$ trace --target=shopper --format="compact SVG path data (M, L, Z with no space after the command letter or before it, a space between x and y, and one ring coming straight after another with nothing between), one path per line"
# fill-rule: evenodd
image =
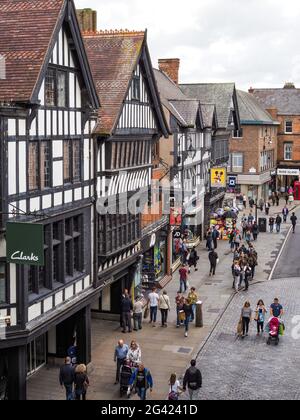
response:
M195 317L196 305L199 299L198 298L198 294L197 296L196 290L193 286L188 296L188 302L191 306L192 309L191 322L194 322Z
M175 373L171 375L169 382L169 391L168 400L178 400L179 398L179 396L182 391L179 380L178 381L177 376Z
M190 272L192 267L194 267L195 271L198 271L197 265L199 260L199 257L195 246L191 251L190 254L188 264L189 262L189 272Z
M196 366L196 360L192 360L191 363L191 367L186 371L183 382L183 391L187 391L185 390L188 389L190 398L190 400L193 400L195 393L199 391L199 390L202 386L202 376L200 371Z
M152 324L153 327L156 327L157 314L158 310L159 300L159 294L158 296L156 287L153 287L151 292L148 297L148 305L150 305L150 319L149 323Z
M141 400L146 400L146 395L149 388L151 393L153 389L153 381L152 376L148 368L147 370L144 365L140 363L140 366L134 370L129 382L129 386L137 391L137 393Z
M296 229L297 221L298 220L295 213L292 213L291 220L293 230L293 234L295 234Z
M60 368L60 372L59 377L60 385L65 388L66 394L66 400L73 400L73 387L75 376L75 372L71 362L71 358L67 357L65 360L65 364Z
M276 222L276 229L278 235L281 231L282 219L280 215L279 214L276 218L275 224Z
M282 211L283 219L284 223L287 223L287 219L289 214L289 210L287 206L286 205Z
M242 338L248 337L249 331L249 327L252 315L252 311L250 302L248 301L247 301L242 309L241 314L242 321L243 325L243 333Z
M75 376L74 380L75 388L75 396L76 400L86 400L86 398L87 390L90 384L89 379L87 375L87 370L86 365L82 364L78 366L77 366L75 370Z
M210 269L210 276L215 276L217 264L218 262L218 255L214 250L209 253Z
M171 308L170 305L170 299L168 295L167 291L164 291L162 295L160 296L159 301L159 308L161 312L161 327L167 327L168 315L169 312Z
M183 312L184 298L181 292L177 292L177 295L175 299L177 315L177 328L179 328L183 321L182 322L179 318L179 314L182 310Z
M129 360L131 366L134 367L138 367L139 365L142 361L142 354L140 346L139 346L135 340L133 340L128 351L126 359Z
M263 301L264 300L260 300L257 305L255 319L257 323L257 336L259 336L261 332L262 334L264 333L264 329L265 317L267 313L267 310Z
M274 231L275 220L274 217L270 217L269 221L270 233L273 233Z
M184 263L179 270L180 280L180 292L182 293L186 293L187 289L188 275L188 269L186 265Z
M126 290L123 296L122 295L121 306L122 321L123 331L122 331L125 335L126 331L126 327L128 328L128 332L131 333L132 331L132 325L131 314L133 309L133 305L130 297L127 290Z
M186 339L188 337L189 327L189 323L191 322L192 314L192 307L189 303L187 299L184 299L183 308L183 309L185 316L185 322L184 320L185 327L185 335Z
M135 300L135 302L133 306L133 313L134 327L134 331L142 330L142 326L143 310L144 305L140 295L138 295Z
M114 361L116 364L116 380L115 385L119 383L120 377L120 371L121 367L126 359L128 354L129 348L127 344L125 344L123 340L119 340L117 347L115 348L114 357Z

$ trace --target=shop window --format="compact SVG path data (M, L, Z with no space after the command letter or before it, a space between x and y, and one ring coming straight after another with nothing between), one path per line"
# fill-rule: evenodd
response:
M6 304L7 302L7 285L6 270L6 266L5 262L0 262L0 305Z

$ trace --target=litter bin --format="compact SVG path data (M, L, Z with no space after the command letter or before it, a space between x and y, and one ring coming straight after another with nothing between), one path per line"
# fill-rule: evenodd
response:
M202 301L198 301L196 304L196 322L195 324L197 328L203 328L203 303Z
M258 222L259 228L259 232L262 233L266 233L267 231L267 219L265 218L259 218L259 224Z

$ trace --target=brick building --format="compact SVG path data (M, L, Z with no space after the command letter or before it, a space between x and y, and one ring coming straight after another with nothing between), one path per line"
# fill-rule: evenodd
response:
M238 91L237 96L242 128L240 137L232 137L230 141L229 181L228 188L229 192L240 193L250 198L267 200L271 189L277 188L273 177L276 173L277 151L277 128L279 124L268 114L253 96L245 92Z
M295 181L299 181L300 171L300 89L295 88L294 84L288 83L283 88L277 89L250 89L249 91L270 114L275 119L280 123L278 130L278 158L277 181L277 188L284 192L289 186L293 186Z

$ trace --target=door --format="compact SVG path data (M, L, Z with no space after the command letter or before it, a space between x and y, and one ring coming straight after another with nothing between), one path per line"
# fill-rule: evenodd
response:
M45 334L40 337L35 340L34 340L27 345L27 375L29 376L33 374L46 364L47 357L46 356L46 334Z

